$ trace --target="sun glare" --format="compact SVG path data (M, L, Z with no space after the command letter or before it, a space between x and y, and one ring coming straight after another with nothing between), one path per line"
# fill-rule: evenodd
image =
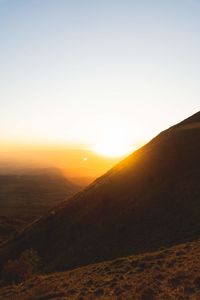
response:
M111 157L119 157L128 154L129 150L127 150L123 145L119 145L117 142L112 143L114 142L109 141L109 143L105 144L101 144L97 145L94 149L95 152L101 155Z
M98 140L95 144L92 150L97 153L104 156L111 157L121 157L131 152L130 136L128 136L128 133L120 128L120 126L105 126L105 128L101 130L99 135L98 136Z

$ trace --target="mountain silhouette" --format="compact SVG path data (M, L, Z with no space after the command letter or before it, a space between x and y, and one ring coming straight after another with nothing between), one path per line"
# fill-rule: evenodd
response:
M130 255L152 251L165 247L175 245L179 243L193 240L200 236L200 127L200 111L194 115L180 123L164 131L147 144L135 152L93 183L83 191L77 194L61 205L57 207L30 227L26 228L23 232L5 244L0 247L0 260L2 265L7 259L17 257L26 249L32 248L37 250L43 261L43 270L48 272L69 269L93 263Z

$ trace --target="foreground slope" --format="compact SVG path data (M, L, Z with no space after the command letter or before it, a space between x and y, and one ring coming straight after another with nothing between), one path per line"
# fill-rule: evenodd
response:
M179 300L200 299L200 276L199 272L200 266L200 240L194 242L190 242L160 251L136 256L131 256L107 262L96 264L66 272L60 273L56 273L46 276L37 276L21 284L0 289L0 299L4 300L8 300L12 299L19 300L51 299L56 300L72 299L87 300L102 299L121 300L165 300L174 299Z
M168 246L200 237L200 127L200 111L197 114L163 132L146 145L134 153L92 184L88 188L76 195L65 203L54 210L0 249L0 261L2 265L9 257L16 257L27 248L35 248L43 260L43 271L50 271L64 270L119 257L155 250L163 246Z

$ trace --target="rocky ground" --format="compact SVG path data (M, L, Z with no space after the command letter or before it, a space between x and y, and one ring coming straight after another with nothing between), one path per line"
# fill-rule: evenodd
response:
M43 300L52 299L56 300L73 299L85 299L89 300L96 299L129 299L142 300L161 299L159 300L180 299L184 300L191 299L200 299L200 240L198 240L153 253L149 253L144 255L126 257L111 261L88 266L76 269L75 270L61 273L56 273L49 275L38 275L18 285L14 285L6 287L0 289L0 299L5 300Z

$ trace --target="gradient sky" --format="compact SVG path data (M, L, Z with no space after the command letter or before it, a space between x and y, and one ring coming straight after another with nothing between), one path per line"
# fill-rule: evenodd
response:
M200 1L196 0L103 0L99 1L95 0L0 0L0 143L83 145L93 150L112 140L118 148L123 144L127 149L143 143L165 128L198 111L200 106Z

